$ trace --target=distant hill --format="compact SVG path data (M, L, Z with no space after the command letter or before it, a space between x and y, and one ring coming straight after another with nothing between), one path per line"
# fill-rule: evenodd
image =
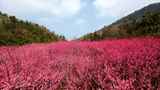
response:
M0 45L19 45L29 43L35 43L48 42L62 40L66 39L63 37L65 36L61 36L54 33L55 32L50 32L48 29L43 26L41 26L37 24L26 21L20 20L18 19L14 16L8 16L8 15L1 12L0 13Z
M100 40L108 38L117 38L132 37L137 36L160 35L160 3L156 3L145 7L123 18L108 26L103 26L105 27L93 33L88 34L81 37L81 40Z

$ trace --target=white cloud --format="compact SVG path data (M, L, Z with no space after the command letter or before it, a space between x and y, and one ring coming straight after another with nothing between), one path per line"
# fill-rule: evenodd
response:
M160 2L160 0L95 0L93 3L99 13L99 15L103 16L108 15L116 17L121 17L126 15L132 12L145 6L152 3L159 2Z
M67 16L71 16L77 14L81 8L81 0L0 0L1 5L0 8L2 10L8 13L13 13L17 15L17 14L20 15L36 15L43 16L41 15L46 16L54 16L52 15L60 17Z
M160 2L160 0L145 0L145 2L150 3L155 3Z

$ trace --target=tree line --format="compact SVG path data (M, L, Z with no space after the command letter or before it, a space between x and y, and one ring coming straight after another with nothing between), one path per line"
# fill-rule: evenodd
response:
M81 40L100 40L108 38L122 38L129 37L146 36L159 36L160 34L160 12L147 12L140 18L135 18L137 19L129 18L124 21L124 22L119 24L119 26L112 26L106 27L106 26L100 30L102 32L100 33L96 32L85 35L82 38L81 36Z
M20 45L30 43L37 43L50 42L62 40L65 40L65 37L61 35L59 35L54 32L49 31L46 27L40 25L27 21L25 21L18 19L14 16L8 16L7 14L0 12L0 45Z

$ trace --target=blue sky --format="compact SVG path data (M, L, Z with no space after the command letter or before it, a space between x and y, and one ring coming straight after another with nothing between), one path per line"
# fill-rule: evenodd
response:
M0 0L0 11L7 13L10 15L14 15L19 18L24 20L28 20L42 25L46 26L49 30L54 31L59 34L65 35L66 38L69 39L77 38L87 33L92 32L103 27L104 25L108 25L124 16L125 16L149 4L157 2L160 2L160 0Z

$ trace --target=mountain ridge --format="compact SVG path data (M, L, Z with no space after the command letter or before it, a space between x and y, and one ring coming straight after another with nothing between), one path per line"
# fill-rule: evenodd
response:
M137 29L142 28L142 25L141 27L137 27L141 25L139 24L145 23L147 22L148 24L147 19L153 19L154 17L154 20L156 15L158 20L160 13L160 3L153 3L155 4L151 4L142 8L142 9L137 10L134 12L124 17L123 17L115 22L107 26L104 26L103 28L96 31L92 33L90 33L81 37L80 39L83 40L98 40L105 39L109 37L117 37L115 38L124 37L128 37L133 36L129 34L126 32L130 32L132 30L129 30L134 28ZM157 22L159 26L160 24L160 22L158 21ZM151 28L153 25L151 25L153 23L150 23L150 24ZM144 28L148 27L147 26L147 25L143 27ZM123 34L125 35L119 35L119 33ZM160 29L160 27L157 28ZM134 33L132 29L133 34ZM135 31L137 31L136 29ZM126 28L127 27L129 28Z
M17 18L14 16L10 16L4 13L0 12L0 33L1 31L0 36L0 45L20 45L30 43L35 43L50 42L54 41L65 40L65 37L57 34L54 32L49 31L47 28L41 25L27 21L21 20Z

